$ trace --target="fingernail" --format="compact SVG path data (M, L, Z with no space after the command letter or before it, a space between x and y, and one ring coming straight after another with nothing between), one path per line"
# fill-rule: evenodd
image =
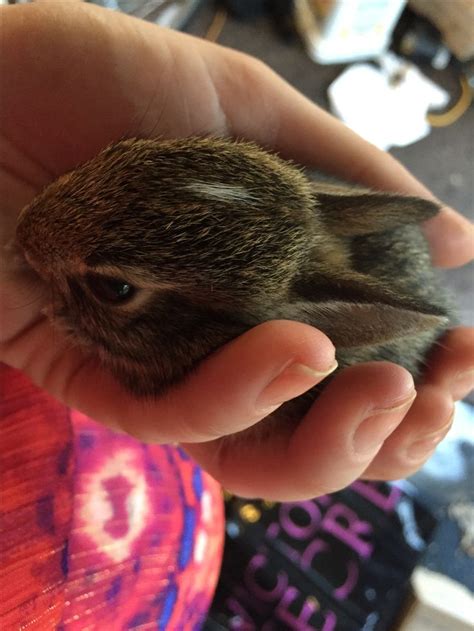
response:
M405 456L407 460L416 462L425 460L433 451L438 444L443 440L451 428L454 416L454 405L450 417L446 424L440 429L430 434L423 437L423 439L418 440L413 443L407 448Z
M474 252L474 226L469 220L453 209L445 206L440 211L437 216L425 222L423 227L426 235L434 251L434 259L437 264L450 266L455 265L458 258L465 262L473 258ZM446 260L442 258L448 256Z
M353 439L353 446L356 453L365 457L378 451L385 440L399 424L416 397L416 391L412 390L407 398L391 407L372 410L369 416L365 418L356 430Z
M336 370L338 365L336 361L333 365L326 370L319 371L300 363L292 363L284 368L282 372L267 385L258 398L256 404L259 409L266 410L270 407L274 409L283 403L297 396L301 395L317 383Z
M456 399L462 398L468 394L474 387L474 369L471 369L464 372L458 374L454 379L451 384L451 390L452 396Z
M438 444L444 439L449 430L448 430L443 433L435 437L423 439L415 442L407 449L406 455L406 459L414 463L426 460L433 452Z

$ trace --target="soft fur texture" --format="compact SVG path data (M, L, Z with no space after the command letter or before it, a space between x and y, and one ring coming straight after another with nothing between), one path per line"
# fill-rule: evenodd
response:
M299 320L321 329L335 342L340 367L360 361L387 359L402 365L418 377L428 350L448 324L449 308L431 264L425 241L417 224L437 213L437 205L427 200L364 190L343 184L313 183L299 168L249 143L217 139L190 138L176 141L127 140L108 147L100 155L47 187L21 214L16 236L33 268L53 285L56 298L54 318L64 322L76 340L100 355L104 363L128 389L138 396L154 396L186 376L200 360L228 341L261 322L279 318ZM132 297L122 304L106 304L96 298L86 280L89 273L123 280L136 289ZM317 391L283 408L282 414L299 415Z

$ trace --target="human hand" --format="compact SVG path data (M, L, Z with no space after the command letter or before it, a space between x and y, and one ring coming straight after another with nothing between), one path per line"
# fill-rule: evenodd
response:
M56 397L107 425L152 442L180 442L218 480L237 493L283 500L314 496L341 488L358 477L395 478L410 474L423 463L450 426L453 398L461 398L473 384L466 371L474 368L474 339L472 331L463 327L448 333L433 355L431 365L414 401L413 380L403 368L383 362L354 366L340 373L324 391L298 427L279 433L263 444L228 438L260 421L274 406L302 393L320 381L334 363L334 346L321 332L300 323L283 321L262 324L216 352L186 381L155 402L137 401L125 392L88 357L73 348L41 313L45 291L36 277L18 268L7 250L2 268L1 335L0 360L19 368ZM213 133L250 139L293 160L378 188L428 196L429 192L393 159L362 140L303 97L261 63L243 54L89 5L52 5L11 6L1 9L2 41L0 75L3 79L1 110L2 146L1 191L4 206L1 221L3 243L12 240L18 213L48 182L96 154L104 145L123 137L175 137ZM454 211L445 209L425 226L435 262L446 267L462 264L472 256L473 234L471 225ZM309 367L312 371L291 368L295 364Z

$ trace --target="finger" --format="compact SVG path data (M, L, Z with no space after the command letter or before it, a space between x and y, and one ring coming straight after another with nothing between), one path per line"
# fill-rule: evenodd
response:
M327 385L303 421L295 427L276 427L270 435L263 434L263 439L259 440L258 425L240 437L186 446L191 455L230 491L243 496L257 496L280 501L287 501L313 497L343 488L362 474L388 436L402 420L410 406L415 395L412 377L407 371L393 364L381 362L361 365L347 369Z
M35 382L69 405L112 427L126 432L146 442L205 441L240 431L262 419L285 401L301 394L319 382L335 369L334 347L324 334L307 325L285 321L275 321L259 325L225 346L207 360L186 380L156 400L138 400L125 392L94 360L73 349L67 350L67 341L58 339L58 333L50 329L46 322L38 323L4 346L4 355L11 364L29 374ZM14 364L22 357L22 365Z
M454 400L463 399L474 387L474 328L468 327L459 327L446 333L439 341L434 350L430 355L428 369L425 381L445 389L450 393Z
M451 427L454 413L454 406L449 392L432 385L418 386L418 393L416 399L402 423L385 442L381 449L362 476L367 479L392 480L406 477L416 472L432 454L439 443L446 435Z

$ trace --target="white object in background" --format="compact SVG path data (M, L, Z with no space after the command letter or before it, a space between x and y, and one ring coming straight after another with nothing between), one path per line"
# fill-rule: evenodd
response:
M474 595L464 586L454 581L446 576L435 573L424 567L417 567L414 572L411 581L414 597L410 608L397 628L400 631L473 631L472 620L474 620Z
M446 107L449 101L449 94L425 76L413 65L388 52L379 59L380 69L370 64L355 64L344 71L329 87L328 94L332 111L349 127L368 141L385 150L393 146L405 146L413 143L428 135L431 129L427 119L428 110Z
M375 58L387 50L393 30L407 1L405 0L333 0L328 15L321 23L313 17L315 24L312 28L305 29L309 36L303 34L309 56L316 61L323 64L330 64L350 62L363 59ZM304 14L309 18L308 7L304 7ZM322 1L321 6L327 8L327 1Z

